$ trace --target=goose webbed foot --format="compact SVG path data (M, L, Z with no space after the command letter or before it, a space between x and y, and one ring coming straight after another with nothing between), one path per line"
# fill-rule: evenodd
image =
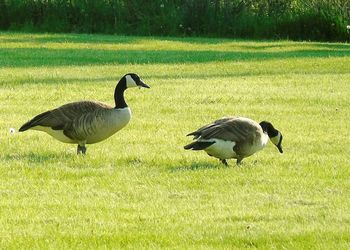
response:
M226 166L228 166L228 164L226 160L227 159L221 159L220 161Z
M80 154L84 154L85 155L86 154L86 150L87 150L84 144L83 146L82 146L78 144L77 149L77 154L79 155Z

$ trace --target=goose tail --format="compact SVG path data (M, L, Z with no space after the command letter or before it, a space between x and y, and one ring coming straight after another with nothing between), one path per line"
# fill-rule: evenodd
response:
M185 146L184 147L185 150L190 150L188 149L197 150L202 150L210 146L216 142L214 141L197 141L193 142Z
M50 114L50 111L46 111L48 112L45 112L36 116L32 119L24 124L19 128L19 132L22 132L27 130L35 126L40 125L40 122Z
M24 124L19 128L19 132L23 132L27 130L32 127L29 122L28 122Z

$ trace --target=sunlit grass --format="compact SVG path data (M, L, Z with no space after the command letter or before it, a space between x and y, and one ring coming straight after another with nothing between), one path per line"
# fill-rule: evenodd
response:
M287 248L346 249L350 248L349 177L350 66L350 48L349 44L239 41L220 39L146 38L91 35L69 35L0 33L0 243L2 248L121 248ZM126 91L126 99L133 112L133 118L128 126L106 141L88 147L86 157L75 156L75 145L63 144L40 132L10 133L10 128L18 128L34 115L68 102L86 99L97 100L113 104L114 86L121 76L129 72L137 72L152 88L145 90L132 89ZM258 120L269 120L284 134L284 154L280 155L271 144L263 151L244 160L240 168L232 160L228 169L204 153L183 151L183 146L191 140L184 135L213 120L228 115L242 115Z

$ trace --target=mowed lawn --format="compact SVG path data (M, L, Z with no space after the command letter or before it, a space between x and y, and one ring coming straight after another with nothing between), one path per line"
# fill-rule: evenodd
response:
M0 248L18 249L43 248L75 249L90 248L180 248L209 249L213 248L312 249L350 249L350 44L282 41L253 41L221 39L128 37L97 35L73 35L0 33ZM122 76L130 72L138 73L152 89L131 89L126 91L126 100L134 113L129 125L107 140L87 147L87 156L76 156L76 145L60 143L44 133L36 131L17 133L20 126L35 115L68 102L83 100L97 100L112 104L115 85ZM239 168L232 159L227 167L203 152L185 151L182 147L192 140L185 135L201 126L223 116L246 116L258 121L269 120L284 134L283 155L270 142L264 150L244 160ZM16 133L10 133L10 128L16 128Z

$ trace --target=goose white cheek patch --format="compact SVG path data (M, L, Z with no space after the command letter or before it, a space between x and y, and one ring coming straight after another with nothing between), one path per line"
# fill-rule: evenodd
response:
M133 78L129 75L127 75L126 78L126 84L127 88L137 87L137 85Z
M280 140L281 135L279 132L278 135L274 137L270 138L271 142L275 145L279 145L278 144Z

